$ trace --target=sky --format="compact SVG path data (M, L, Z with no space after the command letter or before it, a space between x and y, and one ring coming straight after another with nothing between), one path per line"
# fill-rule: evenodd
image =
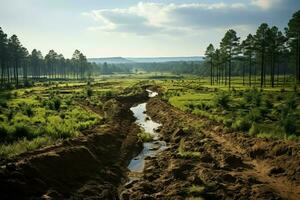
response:
M250 33L254 34L257 28L263 21L272 26L277 25L281 30L286 26L293 13L300 9L300 0L159 0L41 0L0 0L0 27L9 35L16 34L24 46L30 51L35 48L42 51L44 55L51 49L63 54L67 59L71 57L75 49L78 49L88 57L114 57L118 56L127 57L183 56L192 56L203 55L207 46L211 43L217 46L227 30L235 29L242 40Z

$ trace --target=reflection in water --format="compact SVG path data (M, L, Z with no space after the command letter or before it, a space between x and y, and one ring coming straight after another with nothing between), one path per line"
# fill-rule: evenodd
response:
M166 142L164 141L160 141L158 140L159 136L157 132L155 131L161 124L155 122L151 120L151 118L145 113L146 111L146 103L142 103L132 108L131 109L131 110L136 118L136 123L148 133L149 133L153 136L154 140L151 142L146 142L143 144L143 148L144 147L142 151L139 155L132 159L128 167L129 170L133 172L142 172L144 167L145 157L154 155L160 151L166 148ZM149 97L154 97L158 95L158 93L156 92L152 92L151 90L147 90L148 94L149 92Z

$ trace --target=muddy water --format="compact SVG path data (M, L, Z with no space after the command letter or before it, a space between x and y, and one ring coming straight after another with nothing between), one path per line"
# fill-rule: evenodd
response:
M146 104L148 103L142 103L130 108L136 118L136 122L145 132L150 133L153 137L153 141L143 143L143 150L136 157L132 159L128 167L129 171L133 173L140 173L143 171L145 162L145 158L148 156L153 156L159 152L166 148L166 142L164 141L159 140L159 135L156 131L161 124L154 122L146 113ZM154 97L158 95L158 93L150 90L147 90L149 97ZM129 173L129 178L134 178L130 176L130 174Z

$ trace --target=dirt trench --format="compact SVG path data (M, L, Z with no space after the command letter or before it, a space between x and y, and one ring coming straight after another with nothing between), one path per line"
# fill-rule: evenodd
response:
M152 98L147 105L147 113L156 121L162 124L160 132L164 140L168 142L168 148L155 156L147 159L142 177L138 180L124 186L121 196L122 200L147 199L232 199L288 199L295 200L300 199L300 144L294 142L253 138L241 133L229 132L224 131L224 127L205 118L198 117L181 111L175 108L158 98ZM179 144L183 138L185 151L190 152L197 152L197 156L181 156L178 152Z
M142 148L142 143L137 139L137 134L140 130L136 124L132 112L128 109L135 103L145 101L148 97L146 92L135 96L118 98L119 106L119 112L104 126L99 126L84 132L84 136L68 140L56 145L51 146L21 155L13 159L8 160L1 162L0 175L0 199L19 199L107 199L109 200L118 199L118 188L125 180L127 176L127 166L130 161Z

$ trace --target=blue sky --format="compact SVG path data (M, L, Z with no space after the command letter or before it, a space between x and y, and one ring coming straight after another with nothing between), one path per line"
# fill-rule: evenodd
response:
M17 34L24 45L30 51L34 48L40 49L45 55L51 48L69 58L75 49L79 49L89 57L129 56L134 57L169 56L182 56L203 55L206 47L210 42L217 46L227 29L234 28L242 39L249 33L254 33L258 25L264 22L284 28L294 12L300 9L300 0L170 0L152 0L148 1L134 0L0 0L0 25L4 31L10 35Z

